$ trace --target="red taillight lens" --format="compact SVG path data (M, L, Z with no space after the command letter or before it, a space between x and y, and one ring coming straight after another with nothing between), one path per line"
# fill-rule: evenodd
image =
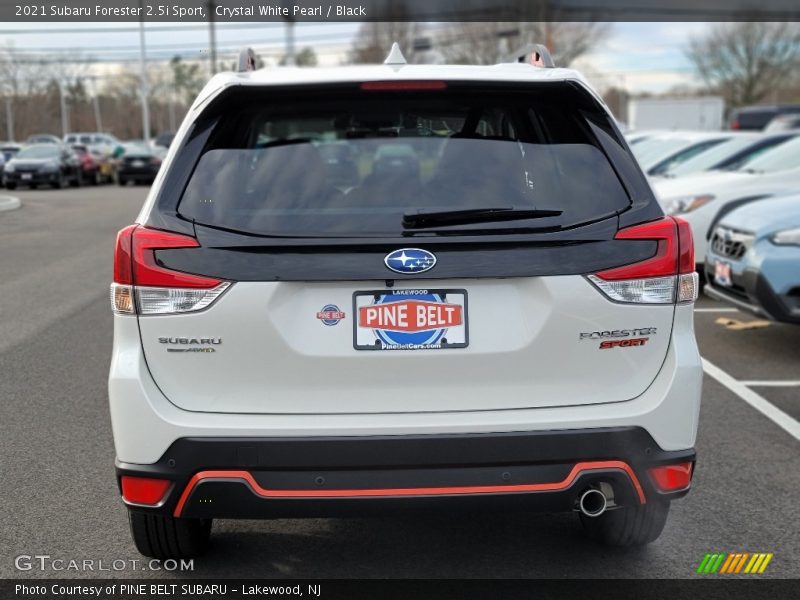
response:
M163 479L149 478L126 476L122 476L121 481L122 495L125 502L141 505L155 506L162 502L171 485L171 481Z
M730 128L733 130L739 130L740 128L740 122L737 120L739 119L733 119L730 125Z
M588 277L605 295L616 302L642 304L668 304L676 302L692 302L696 299L699 285L697 275L694 271L694 252L690 226L687 222L671 217L664 217L658 220L626 228L617 232L614 239L631 240L652 240L658 242L655 255L642 261L600 272Z
M119 231L117 235L114 259L114 276L113 281L117 283L131 285L133 284L132 260L132 238L134 230L139 226L135 224L127 227Z
M190 236L133 225L120 231L117 237L114 264L114 282L111 287L111 298L112 310L118 314L138 315L184 313L208 308L231 284L214 278L171 270L159 264L155 257L155 250L199 247L197 240Z
M361 91L403 91L442 90L447 88L447 84L443 81L424 81L381 81L365 82L360 85Z
M132 234L133 283L138 286L149 286L179 288L210 288L216 286L222 282L217 279L174 271L168 269L157 264L155 258L155 250L183 248L198 248L199 244L196 239L185 235L142 227L138 227Z
M690 224L683 219L676 217L671 218L676 222L678 229L679 265L679 274L687 274L695 271L695 258L693 240Z
M690 462L677 464L661 466L649 469L649 473L651 478L660 491L667 492L683 490L689 487L692 478L693 464Z
M654 277L667 276L676 274L678 266L679 244L676 222L669 216L658 220L622 229L615 234L615 239L638 240L654 240L658 242L658 247L655 256L640 262L600 272L596 276L608 281Z
M161 165L162 161L162 159L157 157L152 157L150 161L152 165L156 166Z
M175 233L145 228L138 225L131 225L118 232L114 263L114 282L127 285L190 288L213 288L221 282L217 279L173 271L156 264L154 251L159 249L190 248L199 247L199 243L192 237Z

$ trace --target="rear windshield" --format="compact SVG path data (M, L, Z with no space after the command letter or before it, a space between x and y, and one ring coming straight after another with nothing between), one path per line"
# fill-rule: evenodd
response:
M357 90L327 94L318 93L284 98L274 92L258 101L223 111L185 189L178 208L181 216L201 224L263 235L333 235L396 234L404 231L403 216L408 214L491 208L562 211L560 215L525 221L481 223L481 228L564 227L606 218L630 207L630 198L598 140L618 144L605 115L570 86L553 93L461 90L382 92Z

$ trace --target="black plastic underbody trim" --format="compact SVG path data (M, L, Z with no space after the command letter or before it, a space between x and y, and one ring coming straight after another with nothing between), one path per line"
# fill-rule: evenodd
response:
M646 472L652 466L696 460L694 450L663 451L642 427L609 428L506 433L349 437L261 438L183 438L175 441L155 464L143 465L116 462L117 476L132 475L168 478L177 484L162 507L155 509L133 509L172 515L182 492L196 472L212 470L248 470L260 485L274 489L322 489L422 487L512 484L560 481L578 461L620 460L632 466L648 498L662 496L671 499L681 497L686 491L663 495L656 491ZM206 481L195 487L208 497L210 484L214 483L214 502L200 504L200 494L192 494L183 511L184 516L263 518L364 514L390 509L444 506L482 507L487 504L507 508L517 503L529 510L572 510L577 494L596 480L612 482L622 504L635 501L631 484L620 470L582 475L573 486L562 492L438 498L379 498L265 499L255 496L244 483Z

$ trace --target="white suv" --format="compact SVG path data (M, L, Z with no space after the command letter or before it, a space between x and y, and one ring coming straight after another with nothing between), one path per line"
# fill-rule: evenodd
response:
M216 75L203 90L181 127L138 219L118 234L111 298L115 324L109 391L121 494L129 509L133 539L142 554L161 558L193 556L207 548L212 519L297 517L480 506L577 512L591 537L616 546L649 543L662 532L670 502L688 492L692 476L702 374L693 329L693 302L698 294L691 237L687 224L664 215L606 107L576 71L553 68L541 48L537 61L486 66L410 66L393 54L392 64L328 69L274 69Z

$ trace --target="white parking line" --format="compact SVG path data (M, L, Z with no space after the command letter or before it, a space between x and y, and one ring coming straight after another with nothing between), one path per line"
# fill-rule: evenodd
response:
M716 312L725 313L738 312L738 309L734 308L695 308L694 312L705 313L709 313Z
M750 387L800 387L800 381L785 381L763 380L756 380L752 381L738 381L743 385Z
M789 415L746 386L732 377L727 373L703 358L702 360L704 371L747 403L786 431L796 439L800 441L800 423Z

